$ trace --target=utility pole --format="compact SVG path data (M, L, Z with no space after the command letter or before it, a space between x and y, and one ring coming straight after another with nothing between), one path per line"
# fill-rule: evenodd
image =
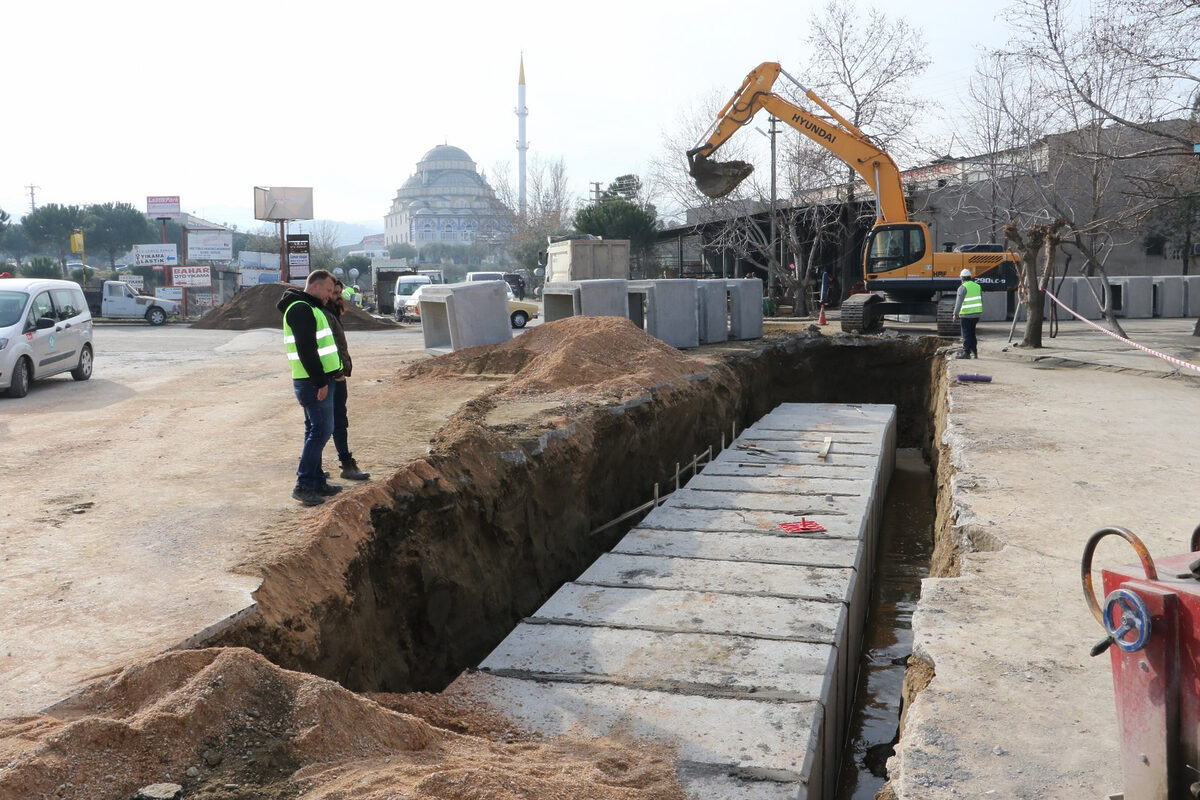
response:
M40 186L32 185L26 185L25 188L29 190L30 200L30 207L31 213L36 210L35 195L36 190L41 188Z
M593 202L598 203L601 198L601 188L600 190L601 182L591 182L589 185L593 187Z
M759 132L770 139L771 162L770 201L770 215L769 252L767 276L767 298L773 298L774 276L774 271L771 267L771 262L779 256L779 251L776 245L777 241L776 209L777 197L776 137L779 130L776 124L781 121L773 116L769 116L769 132L765 133L756 128Z

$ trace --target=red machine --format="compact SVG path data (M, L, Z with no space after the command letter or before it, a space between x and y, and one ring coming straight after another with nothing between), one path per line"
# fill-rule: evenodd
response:
M1112 797L1127 800L1195 800L1200 797L1200 551L1200 526L1193 532L1190 553L1153 561L1140 540L1125 528L1111 527L1096 531L1086 545L1081 566L1085 600L1108 635L1092 649L1092 656L1110 650L1118 716L1122 737L1123 794ZM1102 571L1105 600L1101 605L1092 588L1091 563L1097 544L1108 535L1120 536L1133 546L1141 563Z

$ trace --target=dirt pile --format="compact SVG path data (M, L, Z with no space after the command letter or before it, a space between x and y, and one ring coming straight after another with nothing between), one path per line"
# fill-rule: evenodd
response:
M551 394L584 390L593 395L621 396L711 369L711 364L703 359L685 354L646 333L625 318L580 316L567 318L538 326L500 345L467 348L410 366L400 374L401 378L423 379L471 376L511 376L500 393L512 397L535 394Z
M238 291L230 300L206 314L192 326L203 329L244 330L263 328L278 328L281 324L281 316L276 306L283 294L293 284L276 283L251 286ZM375 318L358 307L350 306L342 318L343 326L348 330L376 330L396 327L393 323Z
M48 714L0 722L0 795L4 797L128 798L141 786L166 780L182 784L189 800L232 800L236 798L413 798L515 800L585 797L599 800L674 799L684 797L675 781L670 755L610 742L539 741L488 718L472 722L473 709L425 697L397 704L406 709L426 708L436 724L386 708L320 678L282 670L251 651L233 648L174 652L131 667L109 679L97 683ZM439 721L460 729L498 732L508 743L434 727Z

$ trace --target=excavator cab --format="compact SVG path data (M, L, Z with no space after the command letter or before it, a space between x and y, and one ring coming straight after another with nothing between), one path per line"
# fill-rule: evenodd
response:
M869 281L872 276L900 269L924 260L928 261L927 227L922 224L916 223L901 223L876 226L868 235L864 251L864 271Z

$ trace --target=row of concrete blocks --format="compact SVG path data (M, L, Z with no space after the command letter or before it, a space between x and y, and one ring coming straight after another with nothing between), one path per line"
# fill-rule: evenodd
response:
M762 280L756 279L723 280L669 279L631 281L619 279L602 279L548 283L543 289L544 321L549 322L572 316L615 316L628 318L649 334L676 348L691 348L704 344L736 340L761 338L763 333Z
M1110 279L1114 293L1115 314L1119 317L1136 318L1163 317L1167 318L1200 317L1200 276L1136 276ZM1101 303L1107 290L1103 281L1099 278L1070 277L1062 279L1061 285L1056 281L1052 290L1061 301L1086 319L1099 319L1103 316ZM1008 306L1008 292L983 292L983 321L1003 321L1011 318ZM1015 312L1018 320L1026 318L1024 308L1018 304ZM1049 314L1053 301L1046 297L1044 313ZM1059 307L1058 314L1061 318L1071 316Z
M894 465L896 421L895 406L791 404L778 407L746 432L573 582L566 584L483 661L480 671L462 675L448 691L488 705L523 726L550 735L631 736L671 747L678 757L676 772L688 797L707 800L828 800L835 796L839 761L852 705L883 501ZM787 533L782 523L820 522L825 532Z
M1175 318L1200 316L1200 276L1144 276L1110 278L1115 316L1129 318L1150 318L1154 317ZM1051 289L1060 301L1085 318L1094 320L1102 317L1102 304L1109 289L1101 278L1072 277L1063 279L1060 287L1057 282ZM1071 316L1059 307L1058 314L1060 318ZM1024 307L1018 309L1018 319L1024 319ZM1046 298L1046 314L1054 303ZM985 314L987 306L985 293Z

